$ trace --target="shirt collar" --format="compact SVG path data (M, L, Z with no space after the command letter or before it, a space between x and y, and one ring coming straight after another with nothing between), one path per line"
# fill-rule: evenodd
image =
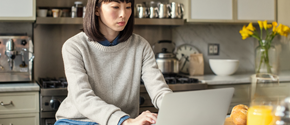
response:
M111 44L108 40L100 41L99 43L104 46L114 46L118 44L119 34L113 41Z

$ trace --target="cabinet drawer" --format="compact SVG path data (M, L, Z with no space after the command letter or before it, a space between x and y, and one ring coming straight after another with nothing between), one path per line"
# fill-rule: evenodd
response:
M250 101L250 85L220 85L216 86L209 86L210 89L221 88L233 87L235 90L234 95L233 93L233 97L231 101L232 102L246 102Z
M0 115L3 114L21 113L39 112L39 93L37 92L20 92L18 93L0 93L0 103L3 105L0 105Z
M0 115L0 125L39 125L39 114L37 113L31 113L27 114L14 114L4 115Z

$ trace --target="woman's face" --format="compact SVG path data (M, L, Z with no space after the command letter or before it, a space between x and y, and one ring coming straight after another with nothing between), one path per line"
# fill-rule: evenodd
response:
M121 2L103 2L100 8L97 10L96 15L100 17L99 19L100 23L98 24L103 25L105 25L105 28L109 28L109 30L118 31L122 31L125 27L131 15L132 11L131 7L131 3Z

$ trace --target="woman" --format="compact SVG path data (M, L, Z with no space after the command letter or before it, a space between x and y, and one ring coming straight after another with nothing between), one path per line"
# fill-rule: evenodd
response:
M141 113L138 117L139 111L139 90L141 77L152 100L153 105L157 108L159 108L164 95L172 92L166 84L162 74L158 68L154 58L154 54L148 42L140 36L132 33L133 29L134 15L133 17L134 0L88 0L83 26L85 31L72 37L65 42L62 49L65 71L68 82L68 95L59 108L56 114L56 118L58 121L54 124L59 125L64 124L93 125L97 124L104 125L148 125L156 123L157 114L148 111Z

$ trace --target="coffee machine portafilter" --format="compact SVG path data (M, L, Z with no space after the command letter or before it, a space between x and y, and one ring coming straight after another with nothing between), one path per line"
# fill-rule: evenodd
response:
M15 58L18 53L18 51L15 51L14 48L15 45L14 44L13 39L9 39L11 40L7 41L6 45L6 49L5 54L8 58L8 60L9 66L12 71L13 68L13 63Z

